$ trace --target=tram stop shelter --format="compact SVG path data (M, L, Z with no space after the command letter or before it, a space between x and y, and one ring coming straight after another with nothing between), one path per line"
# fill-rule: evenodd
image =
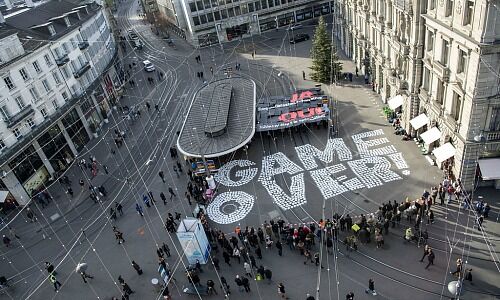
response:
M206 84L195 93L177 140L177 149L184 155L191 158L197 158L201 157L210 158L219 157L233 152L246 145L252 138L255 132L256 86L254 80L238 77L219 79Z

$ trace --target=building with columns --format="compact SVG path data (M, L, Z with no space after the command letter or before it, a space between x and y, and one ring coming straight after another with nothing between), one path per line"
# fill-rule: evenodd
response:
M32 195L45 188L46 183L66 170L98 129L116 101L116 87L120 85L120 76L121 67L117 67L115 43L104 10L96 3L83 5L62 1L49 1L35 7L28 1L23 8L12 13L6 12L0 19L0 164L1 179L0 190L8 190L20 205L28 203Z
M476 184L493 184L500 188L500 117L500 9L497 1L483 0L336 0L334 14L335 33L341 48L354 60L360 72L385 102L400 102L395 104L396 110L401 113L401 123L405 130L418 140L423 153L428 155L428 160L461 180L469 191ZM489 168L493 164L497 168Z

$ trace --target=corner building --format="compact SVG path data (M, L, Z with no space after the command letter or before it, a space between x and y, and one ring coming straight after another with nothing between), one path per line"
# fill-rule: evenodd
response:
M28 203L31 197L44 188L46 183L66 170L93 135L91 128L98 128L116 101L117 91L121 85L120 75L121 69L116 60L116 46L103 8L96 4L76 4L62 0L46 2L35 7L29 0L25 4L25 8L18 10L14 7L0 15L0 175L0 190L9 191L10 195L21 205Z
M422 145L422 151L441 168L461 180L468 191L477 183L500 187L500 158L489 159L488 163L498 165L497 171L492 172L484 167L486 158L500 157L500 13L498 2L483 0L360 0L335 0L334 11L335 33L341 47L356 64L361 74L365 76L385 102L398 95L403 97L401 122L406 131L416 138L431 129L437 132L436 140ZM425 125L417 129L409 122L420 115L426 115ZM452 144L443 160L433 151L448 143Z

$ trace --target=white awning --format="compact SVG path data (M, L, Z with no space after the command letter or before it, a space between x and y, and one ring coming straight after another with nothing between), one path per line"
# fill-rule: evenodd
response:
M480 167L481 173L483 180L493 180L500 179L500 158L489 158L487 159L479 159L478 162Z
M428 145L439 139L441 137L441 133L437 127L434 127L421 134L420 136L427 145Z
M429 120L425 113L423 113L409 121L411 122L410 123L415 130L417 130L425 125L429 122Z
M0 191L0 203L4 203L9 193L8 191Z
M394 110L399 107L403 105L403 97L400 95L398 95L392 98L388 101L388 105L390 109Z
M432 152L436 158L436 161L439 165L446 160L454 156L456 151L455 147L450 143L447 143L433 150Z

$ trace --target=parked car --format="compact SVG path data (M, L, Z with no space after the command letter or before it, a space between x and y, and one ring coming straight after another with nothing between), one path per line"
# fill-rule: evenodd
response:
M299 34L295 34L291 39L290 37L290 44L295 44L299 42L305 41L310 39L309 35L304 33L297 33Z
M295 24L290 25L289 29L293 31L294 30L295 30L299 29L303 27L303 25L299 23L295 23Z
M141 50L143 48L143 44L141 40L140 39L136 39L131 42L132 43L132 47L135 49Z
M155 71L155 67L154 66L149 60L145 60L144 62L143 60L143 64L144 68L147 72L151 72Z

